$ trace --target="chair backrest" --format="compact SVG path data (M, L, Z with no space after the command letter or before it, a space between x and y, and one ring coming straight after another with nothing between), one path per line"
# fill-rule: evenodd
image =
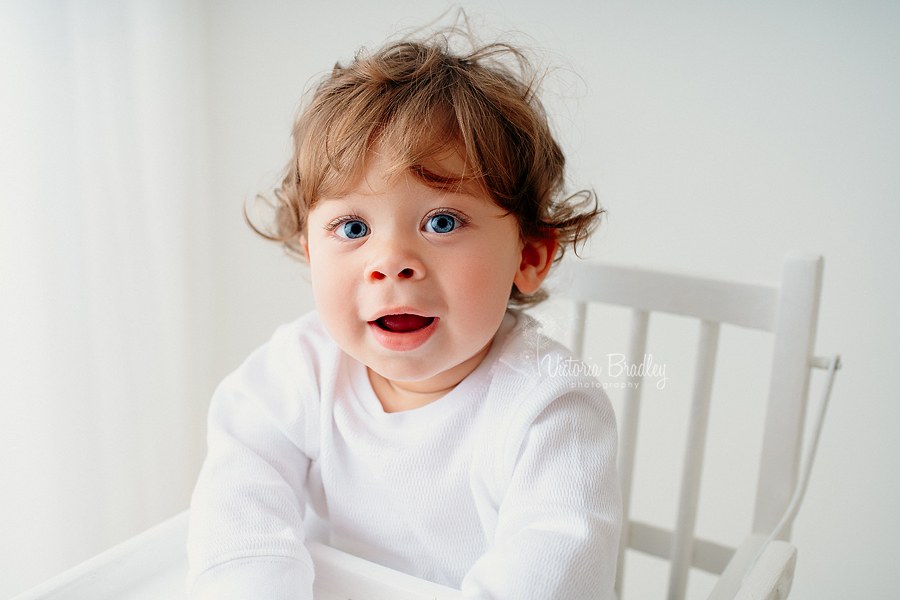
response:
M681 600L685 595L691 566L720 576L734 554L736 548L694 537L711 392L721 323L771 332L775 337L752 534L770 534L787 509L797 480L811 367L814 363L814 345L823 267L822 257L796 254L787 256L780 285L749 284L578 261L567 264L571 277L570 287L560 295L573 302L570 343L574 352L583 354L586 308L589 303L611 304L630 308L632 312L627 364L641 365L645 357L650 313L657 312L693 317L699 320L699 340L675 529L670 530L629 519L638 432L638 419L642 389L640 372L630 377L625 391L623 414L619 415L619 472L623 497L624 523L618 559L616 588L621 597L625 552L629 548L671 561L668 600ZM780 537L789 539L789 527Z

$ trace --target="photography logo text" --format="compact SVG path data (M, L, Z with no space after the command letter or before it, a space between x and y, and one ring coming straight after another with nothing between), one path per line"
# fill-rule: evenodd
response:
M538 367L540 374L553 377L586 375L590 377L601 378L605 373L607 377L625 381L603 382L590 382L598 387L609 388L637 388L641 383L637 381L629 381L633 378L654 379L657 389L664 389L668 379L665 364L655 362L652 354L645 354L641 363L628 363L624 354L618 353L611 353L607 355L607 360L604 372L604 365L588 364L582 361L571 357L567 358L558 354L548 354L541 357Z

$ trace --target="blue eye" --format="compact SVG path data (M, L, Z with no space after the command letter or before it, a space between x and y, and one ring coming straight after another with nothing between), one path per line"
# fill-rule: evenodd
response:
M368 233L368 226L363 222L359 220L352 220L339 224L336 229L338 236L350 239L357 239L366 236Z
M449 233L457 227L457 219L449 214L439 214L430 218L425 225L425 230L434 233Z

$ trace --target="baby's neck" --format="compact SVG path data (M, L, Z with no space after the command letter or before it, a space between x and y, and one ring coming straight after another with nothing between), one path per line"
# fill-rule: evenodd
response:
M371 369L367 368L370 383L385 412L390 413L398 412L420 408L437 400L449 393L478 366L487 354L491 346L490 342L475 355L453 368L424 381L398 381L387 379Z
M374 391L386 413L399 412L419 408L431 403L442 397L451 391L455 385L448 388L426 391L419 391L403 387L404 382L399 382L388 380L369 369L369 378Z

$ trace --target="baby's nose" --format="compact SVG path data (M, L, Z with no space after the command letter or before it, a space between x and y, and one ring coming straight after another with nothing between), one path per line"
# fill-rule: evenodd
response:
M379 245L373 249L375 253L375 258L368 266L366 275L368 280L373 281L391 280L396 281L422 279L425 275L426 271L424 263L408 244L403 243L399 240L395 241L391 240Z

